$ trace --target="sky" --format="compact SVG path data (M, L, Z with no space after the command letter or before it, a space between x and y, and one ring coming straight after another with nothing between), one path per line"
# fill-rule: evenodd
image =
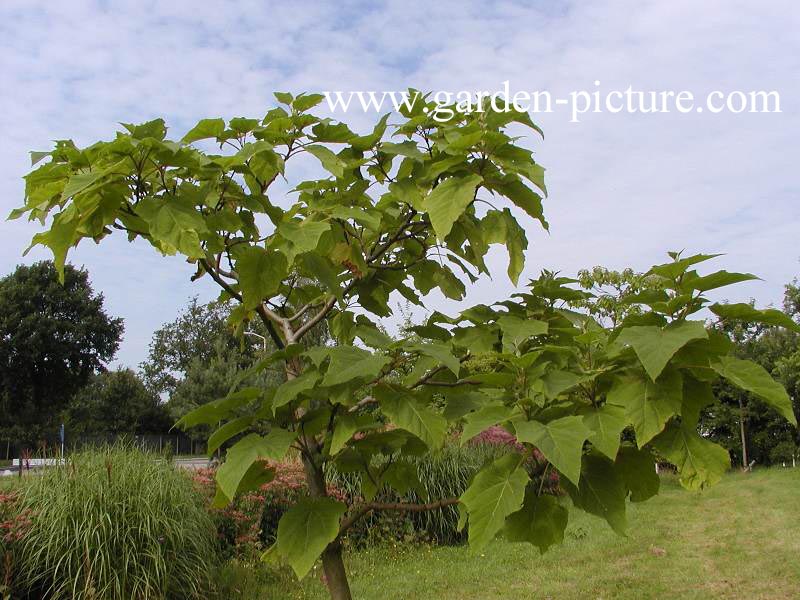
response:
M594 89L690 90L699 98L713 90L779 91L781 113L586 114L575 124L567 111L534 115L546 138L525 140L547 172L549 233L525 220L530 244L522 283L545 267L569 274L593 265L644 270L665 260L667 251L726 253L712 266L755 273L763 279L729 288L713 298L781 305L783 285L800 275L800 210L797 159L800 128L800 6L795 2L685 1L508 2L460 1L345 2L69 1L3 0L0 4L0 206L4 214L23 203L23 177L30 168L28 150L48 150L52 140L70 138L81 146L112 137L120 122L139 122L162 116L170 126L170 137L179 138L198 120L207 117L263 116L274 104L272 91L431 90L498 90L507 79L512 90L547 90L555 96ZM145 358L153 330L173 319L193 294L210 301L217 293L207 282L190 282L191 266L176 258L163 258L145 244L113 236L100 246L85 242L69 256L72 263L89 269L94 288L104 294L108 311L125 319L126 333L115 364L135 366ZM0 274L9 273L17 265L49 257L43 248L21 256L38 226L17 220L0 222ZM514 289L505 275L505 255L495 251L491 261L499 275L470 287L467 302L501 300ZM376 115L353 112L341 118L363 132ZM456 306L432 295L425 305L452 311Z

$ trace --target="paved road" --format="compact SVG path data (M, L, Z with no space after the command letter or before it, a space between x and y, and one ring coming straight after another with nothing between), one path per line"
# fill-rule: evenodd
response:
M192 470L196 470L209 467L211 462L205 457L179 457L174 459L175 465L181 468ZM4 468L0 468L0 476L12 476L18 474L19 468L17 465ZM31 470L36 470L42 468L48 468L45 466L38 465L31 467Z

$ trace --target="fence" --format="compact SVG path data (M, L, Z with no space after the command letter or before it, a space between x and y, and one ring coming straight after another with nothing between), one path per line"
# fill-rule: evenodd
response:
M71 437L67 432L64 447L66 453L73 452L81 449L117 443L127 443L151 452L166 453L177 456L194 456L205 455L207 448L207 443L203 440L195 440L183 433L155 434L113 434ZM48 436L33 447L29 444L24 444L11 440L0 440L0 459L8 461L18 458L25 452L38 457L49 457L58 455L62 449L59 437Z

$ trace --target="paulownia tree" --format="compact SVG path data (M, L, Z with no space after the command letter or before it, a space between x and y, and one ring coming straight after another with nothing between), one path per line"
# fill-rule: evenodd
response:
M625 529L625 503L650 498L658 489L653 450L677 465L684 485L693 489L715 482L729 465L728 453L696 433L698 411L712 399L711 384L720 375L758 395L793 421L787 393L758 366L729 356L729 344L694 317L704 305L706 291L753 276L722 271L701 277L692 267L710 256L673 257L671 262L653 268L650 275L660 283L626 299L642 308L610 330L582 311L569 308L586 296L568 280L547 273L524 292L493 306L476 305L451 318L437 312L409 338L395 340L384 334L377 320L392 317L391 299L401 297L419 305L433 289L456 301L464 298L465 282L490 273L485 260L491 244L502 244L509 254L508 275L516 285L528 243L517 213L548 227L542 212L543 169L507 130L512 123L539 131L527 114L490 107L440 123L429 116L434 106L423 101L393 117L384 116L370 133L358 136L344 124L308 114L322 96L275 94L281 105L261 119L203 119L180 141L168 141L163 120L128 126L111 141L80 148L69 141L58 141L52 151L32 156L50 160L26 176L26 204L12 213L49 224L32 242L50 247L60 268L70 247L87 237L99 242L115 229L147 241L164 254L182 254L195 268L194 278L209 277L221 288L221 299L236 303L233 325L261 319L278 350L264 358L247 375L281 364L286 380L270 389L235 386L227 397L195 410L180 421L183 427L224 422L209 439L209 452L230 443L217 477L216 503L221 504L273 477L268 461L282 460L293 447L304 465L309 493L281 517L275 546L269 550L303 577L320 556L331 596L337 600L351 598L341 552L342 535L361 517L376 510L427 511L457 504L472 547L480 548L502 531L511 541L528 541L543 550L562 539L568 516L565 502L532 482L523 464L536 447L560 476L574 506L606 519L616 532ZM419 483L411 458L438 449L450 435L463 441L498 423L512 432L525 448L485 466L460 498L430 498L424 504L378 504L375 494L386 485L403 494ZM328 468L361 472L363 502L350 507L328 496L325 477ZM274 188L288 178L287 163L310 167L310 156L330 175L300 182L284 193ZM306 333L325 324L334 342L309 345ZM222 154L205 152L199 140L215 140ZM633 443L621 443L621 430L631 427Z

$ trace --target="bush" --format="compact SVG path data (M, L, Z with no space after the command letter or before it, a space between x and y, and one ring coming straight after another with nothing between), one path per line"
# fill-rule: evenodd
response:
M262 548L259 537L260 523L264 502L264 496L258 492L237 496L233 502L222 508L213 508L212 503L216 489L215 470L211 468L194 470L191 475L196 488L200 492L203 502L214 525L216 533L217 548L221 556L226 559L234 557L245 559L254 559Z
M15 591L12 586L15 569L15 557L18 552L19 544L30 526L30 511L21 511L19 504L19 494L8 485L3 485L0 489L0 599L5 600L15 596Z
M16 583L25 590L37 590L48 598L105 599L158 598L163 599L203 598L210 587L209 574L215 562L215 545L213 524L188 477L158 456L130 448L111 447L74 454L66 465L47 469L39 475L28 477L20 487L19 508L30 513L30 526L18 544Z

